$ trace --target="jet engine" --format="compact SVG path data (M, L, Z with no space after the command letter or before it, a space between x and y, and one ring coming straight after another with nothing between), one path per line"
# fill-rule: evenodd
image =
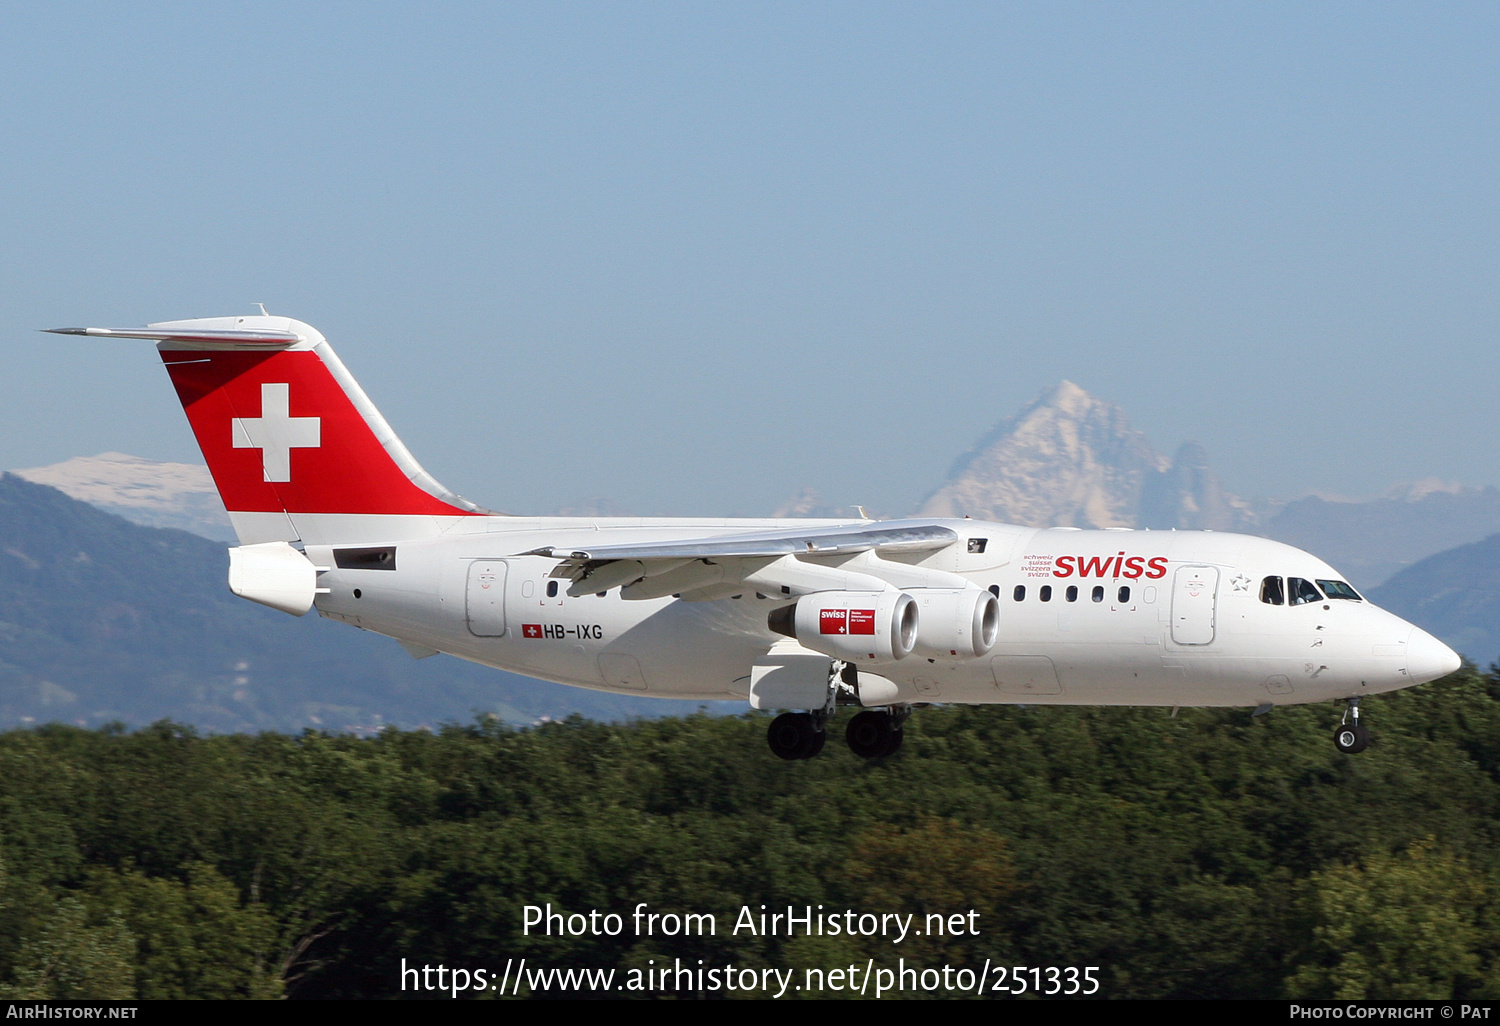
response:
M310 562L304 554L282 540L229 548L229 587L234 594L297 616L302 616L310 610L317 594L327 593L329 589L317 587L317 576L320 569Z
M795 639L804 647L847 662L889 662L901 659L911 653L918 639L918 609L916 601L907 593L892 589L880 592L833 591L815 593L802 597L796 604L773 610L767 619L770 630Z
M998 600L991 592L975 588L958 591L927 589L915 589L909 592L918 604L920 628L915 647L916 653L936 657L974 658L985 655L995 646L999 631L1000 607Z

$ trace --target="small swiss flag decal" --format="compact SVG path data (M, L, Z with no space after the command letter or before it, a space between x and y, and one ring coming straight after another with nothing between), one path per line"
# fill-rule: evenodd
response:
M543 638L542 626L539 624L522 624L522 633L524 638Z

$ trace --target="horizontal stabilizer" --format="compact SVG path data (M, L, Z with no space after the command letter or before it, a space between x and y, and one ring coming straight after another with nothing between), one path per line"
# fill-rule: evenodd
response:
M303 341L302 337L292 332L262 329L252 330L216 330L194 329L165 330L145 328L124 329L89 327L42 329L50 333L96 337L133 338L185 344L197 348L275 350L284 349Z

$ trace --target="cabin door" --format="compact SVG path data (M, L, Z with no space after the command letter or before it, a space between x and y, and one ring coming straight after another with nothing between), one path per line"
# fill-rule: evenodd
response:
M1216 600L1218 569L1210 566L1182 566L1176 570L1171 611L1171 636L1175 644L1197 646L1210 644L1215 636Z
M505 591L507 564L504 560L476 560L470 564L467 581L466 596L466 615L469 629L473 635L484 637L497 637L506 634L505 601Z

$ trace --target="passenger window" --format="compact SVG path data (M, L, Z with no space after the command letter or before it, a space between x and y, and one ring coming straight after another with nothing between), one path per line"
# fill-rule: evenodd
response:
M1078 590L1077 586L1069 586L1066 590L1066 601L1071 602L1076 602L1078 595Z
M1098 603L1103 601L1104 597L1104 586L1095 586L1092 591L1092 601Z
M1301 578L1289 577L1287 581L1289 597L1288 604L1294 606L1311 603L1321 602L1323 596L1312 582Z
M1268 576L1263 579L1260 596L1263 603L1279 606L1284 605L1284 598L1282 578L1278 576Z
M1000 586L997 584L993 584L987 589L998 598L1000 594Z
M1048 585L1044 585L1040 588L1039 595L1040 601L1045 602L1050 602L1052 597L1052 586Z
M556 597L558 592L558 582L555 580L549 580L547 586L546 593L549 598Z
M1127 586L1123 586L1118 589L1118 602L1122 604L1128 603L1130 601L1131 589Z
M1024 601L1026 593L1026 587L1023 585L1018 585L1014 587L1013 596L1014 601L1019 602Z
M1363 601L1356 591L1344 581L1324 580L1319 579L1317 583L1321 588L1328 599L1341 599L1359 601Z

